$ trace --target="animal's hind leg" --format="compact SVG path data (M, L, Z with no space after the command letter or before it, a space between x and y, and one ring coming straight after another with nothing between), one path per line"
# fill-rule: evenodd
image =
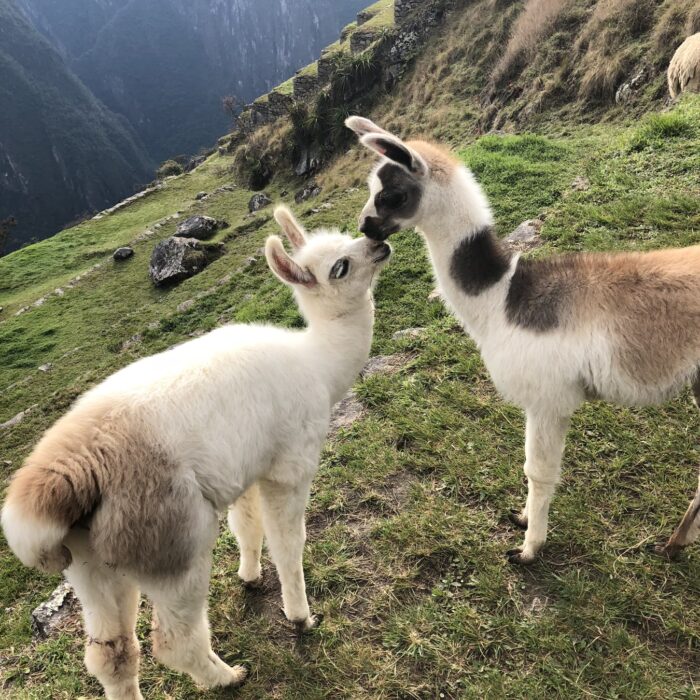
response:
M681 522L672 535L666 545L658 549L659 553L663 554L671 559L676 558L685 547L697 540L700 535L700 476L699 478L698 489L685 514Z
M261 566L260 562L263 539L263 528L258 484L254 484L229 508L228 517L228 525L235 536L239 545L240 559L238 574L246 586L253 587L259 586L262 580Z
M691 388L693 393L693 399L696 406L700 409L700 368L696 373L696 374L691 384Z
M207 600L212 556L207 552L193 561L190 569L182 575L168 579L160 578L157 583L151 582L146 590L154 605L153 629L152 636L154 654L159 661L178 671L188 673L199 685L209 688L217 686L235 686L243 682L247 672L243 666L230 667L219 658L211 648L207 609Z
M71 533L67 543L73 555L73 562L64 573L81 603L87 640L85 654L85 663L89 673L96 677L103 686L108 700L143 700L138 686L139 646L135 633L139 594L135 581L96 560L87 547L87 533Z

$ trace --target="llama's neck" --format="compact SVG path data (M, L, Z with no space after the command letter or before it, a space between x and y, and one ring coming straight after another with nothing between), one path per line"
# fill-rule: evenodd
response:
M513 257L502 246L492 229L492 215L485 196L469 172L464 172L454 183L439 216L419 224L419 230L425 238L441 292L474 339L479 343L493 326L500 321Z
M339 401L355 381L361 370L367 361L370 352L374 319L374 307L369 293L366 302L347 314L336 316L315 316L310 318L305 340L310 346L310 351L314 352L318 363L315 369L320 380L328 386L332 404Z

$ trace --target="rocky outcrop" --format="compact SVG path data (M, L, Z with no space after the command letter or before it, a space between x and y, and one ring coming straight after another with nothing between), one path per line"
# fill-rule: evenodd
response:
M203 243L193 238L181 238L173 236L157 244L152 253L149 271L151 279L156 286L161 286L174 283L192 276L200 272L208 265L223 254L223 244Z
M185 238L194 238L200 240L205 240L210 238L219 230L228 226L227 222L203 215L197 215L186 219L178 225L174 236Z
M303 188L296 193L294 197L296 203L298 204L320 194L322 188L315 182L310 182Z
M271 199L265 192L261 192L252 196L248 204L248 208L251 213L256 212L263 208L273 203Z
M424 4L423 0L395 0L394 11L395 23L400 24L406 20L417 10Z

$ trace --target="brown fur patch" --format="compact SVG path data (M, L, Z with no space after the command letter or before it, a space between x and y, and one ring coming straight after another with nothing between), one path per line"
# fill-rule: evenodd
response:
M440 184L445 184L449 182L453 176L460 163L456 157L452 155L448 149L441 145L421 140L407 141L407 145L420 154L427 163L430 168L432 177Z
M519 263L527 273L519 294L509 293L510 321L519 325L543 331L559 328L601 329L613 342L614 362L633 380L651 385L662 385L690 375L700 363L700 246L639 253L569 255Z
M162 449L147 438L143 427L133 415L94 402L86 405L80 404L49 429L11 483L8 499L40 520L58 523L65 527L85 527L89 529L90 546L100 560L111 565L149 574L166 574L186 569L194 552L199 546L202 506L210 510L195 482L184 477L179 467L170 460Z
M590 282L593 293L590 298L591 311L595 313L598 307L608 319L609 327L619 343L617 357L622 367L630 377L652 384L669 383L681 375L688 375L700 362L700 245L689 248L610 256L607 264L599 275L592 271Z

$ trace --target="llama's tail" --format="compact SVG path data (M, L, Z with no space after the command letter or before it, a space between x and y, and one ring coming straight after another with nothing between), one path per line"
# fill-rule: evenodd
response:
M51 573L62 572L71 562L71 552L62 544L71 527L83 517L94 509L100 498L98 484L91 465L80 458L64 458L43 462L35 459L33 454L13 477L1 515L2 527L10 548L25 565Z

